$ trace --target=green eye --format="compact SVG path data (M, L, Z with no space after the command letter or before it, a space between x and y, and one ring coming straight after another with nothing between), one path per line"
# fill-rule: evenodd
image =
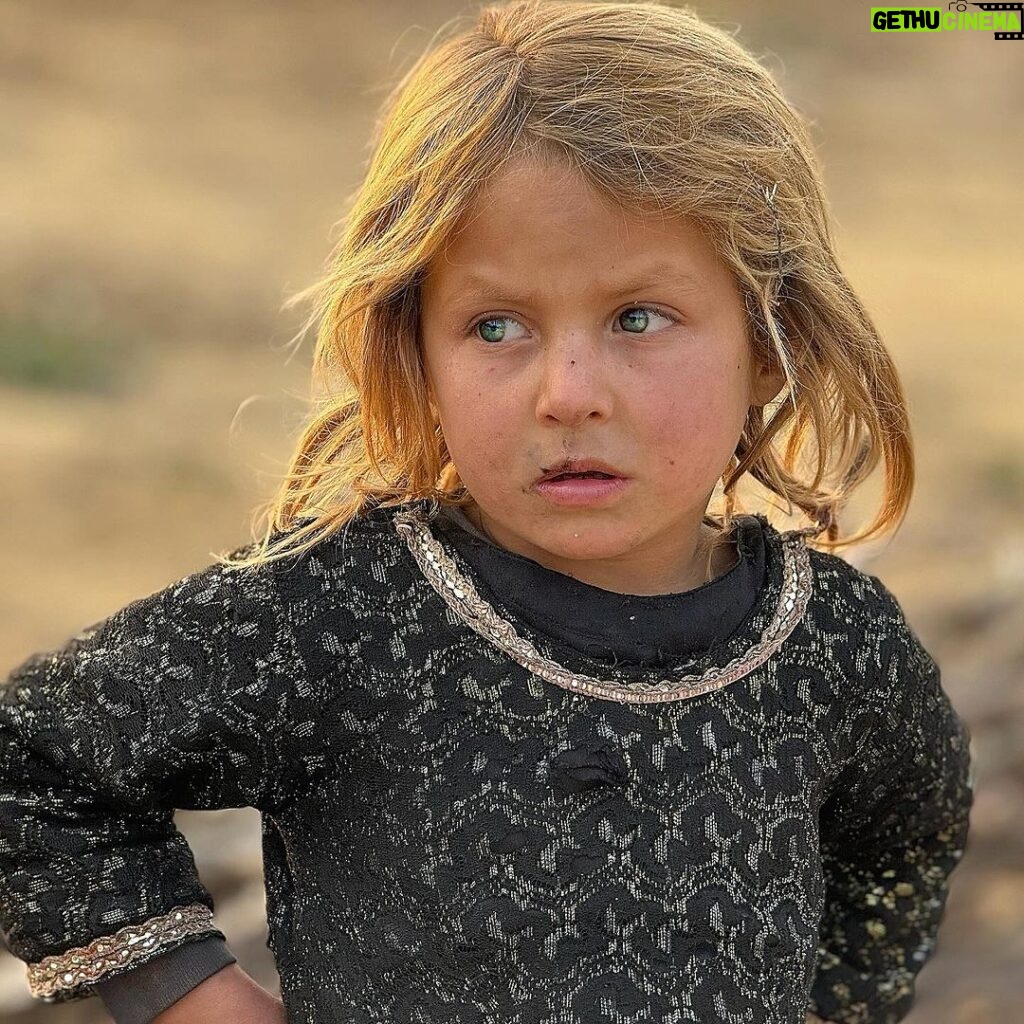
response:
M677 318L652 307L634 306L623 311L618 318L627 333L642 334L653 334L658 332L648 329L652 316L661 318L674 325L678 322Z
M496 342L504 339L504 328L498 328L494 325L501 325L512 318L498 317L483 320L478 322L477 327L481 332L486 331L493 331L502 335L499 337L490 337L484 336L483 340L490 342Z
M626 322L627 323L631 322L634 325L625 327L628 331L633 332L633 326L640 328L641 330L647 326L650 311L642 307L635 307L625 311L620 317L620 323Z

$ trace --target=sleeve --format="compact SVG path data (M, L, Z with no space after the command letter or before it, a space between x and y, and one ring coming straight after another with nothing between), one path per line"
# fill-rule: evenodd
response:
M154 957L140 966L97 983L95 989L116 1024L150 1024L161 1013L217 971L237 961L224 940L213 934Z
M232 570L218 563L187 576L89 626L55 650L33 654L0 682L0 934L12 955L26 962L30 994L46 1002L64 1002L97 994L92 986L186 943L212 935L226 939L213 920L214 901L199 879L190 847L173 822L173 809L275 808L288 798L293 775L284 745L289 671L296 670L284 637L280 600L272 573Z
M916 976L934 953L953 871L965 852L974 793L969 729L956 712L942 685L939 667L908 624L896 600L877 577L865 575L875 590L865 640L870 678L877 678L875 715L854 759L841 770L820 810L820 844L825 884L825 905L820 925L816 975L812 982L810 1012L838 1024L894 1024L906 1017L914 1003Z

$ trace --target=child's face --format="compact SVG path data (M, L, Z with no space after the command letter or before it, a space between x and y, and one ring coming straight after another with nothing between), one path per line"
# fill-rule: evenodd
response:
M753 366L742 297L730 273L694 223L635 217L604 204L577 174L521 162L492 179L462 231L428 267L421 294L421 341L429 389L453 462L476 504L469 512L501 546L603 589L636 594L670 593L703 583L708 531L701 522L716 483L734 452L750 404L764 405L778 394L785 378ZM629 479L616 493L576 505L559 504L534 489L536 479L566 458L601 459ZM490 295L479 289L475 276L491 283Z

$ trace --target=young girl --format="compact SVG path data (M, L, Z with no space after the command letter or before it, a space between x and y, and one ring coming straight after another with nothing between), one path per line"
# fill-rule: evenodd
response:
M951 705L935 665L888 588L832 551L898 527L910 499L914 469L903 394L894 365L835 259L822 183L803 124L767 72L729 36L686 11L654 3L511 3L482 9L474 26L441 42L408 73L385 108L369 169L317 297L316 407L261 537L22 663L0 691L0 921L9 950L26 962L32 994L52 1002L101 995L117 1021L596 1024L600 1022L893 1024L910 1011L918 973L933 954L952 873L965 849L972 796L968 730ZM172 810L244 806L261 810L270 945L281 977L280 1002L250 980L229 951ZM883 510L864 532L841 536L839 510L880 460L885 465ZM763 512L739 513L735 487L748 475L815 525L780 532ZM723 514L707 511L721 480Z

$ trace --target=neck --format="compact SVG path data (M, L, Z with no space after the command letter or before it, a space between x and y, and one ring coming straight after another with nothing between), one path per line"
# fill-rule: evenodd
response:
M681 590L694 589L725 574L739 561L739 555L735 543L721 540L721 532L702 522L692 564L701 568L696 579L689 579L677 589ZM474 502L462 509L465 515L482 534L498 547L504 547L488 530L478 505Z

